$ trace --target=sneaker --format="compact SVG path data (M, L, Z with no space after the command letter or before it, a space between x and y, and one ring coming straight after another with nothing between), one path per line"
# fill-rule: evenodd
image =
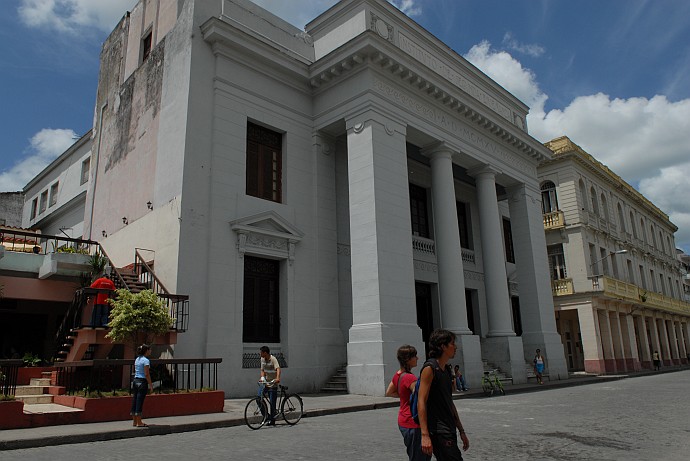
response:
M463 391L468 391L471 389L467 388L464 388Z

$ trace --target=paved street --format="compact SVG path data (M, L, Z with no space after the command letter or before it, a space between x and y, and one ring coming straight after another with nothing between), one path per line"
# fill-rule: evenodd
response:
M510 459L529 460L688 460L690 451L690 370L561 389L546 389L540 392L456 401L472 446L465 456L466 460ZM118 460L146 459L261 460L276 458L284 460L405 460L402 440L395 423L396 412L393 408L303 419L297 426L291 427L285 425L253 431L243 426L170 435L9 451L0 454L2 461L20 460L53 461L79 459Z

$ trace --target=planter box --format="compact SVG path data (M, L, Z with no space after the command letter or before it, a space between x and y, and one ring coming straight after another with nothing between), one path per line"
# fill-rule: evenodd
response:
M28 420L23 413L23 402L16 400L14 401L0 401L0 429L10 429L26 427L28 426Z
M144 402L143 413L144 418L150 418L223 412L224 402L224 391L210 391L208 392L199 392L172 394L148 394ZM130 413L132 396L116 397L92 398L64 395L54 396L54 403L81 409L85 411L77 413L80 423L92 422L126 420L131 419Z

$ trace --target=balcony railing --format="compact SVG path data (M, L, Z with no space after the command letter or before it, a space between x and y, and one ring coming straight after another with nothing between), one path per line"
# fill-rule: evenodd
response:
M604 292L602 293L608 297L630 301L636 304L641 304L647 307L651 308L679 314L690 315L690 303L676 299L654 292L649 292L635 285L606 276L599 276L592 278L592 290Z
M565 225L564 215L562 211L556 211L543 214L543 219L544 229L549 230L563 228Z
M88 255L92 255L96 253L99 247L98 242L80 239L42 234L34 232L15 230L4 228L0 228L0 243L6 251L39 254L44 255L50 253L74 253Z
M574 294L573 282L571 278L566 279L552 280L551 284L552 288L552 292L554 296L561 296Z
M413 251L428 255L435 255L435 244L434 240L414 235L412 238Z

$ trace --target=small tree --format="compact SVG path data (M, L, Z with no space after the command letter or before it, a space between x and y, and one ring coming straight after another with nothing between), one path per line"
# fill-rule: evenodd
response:
M107 300L112 307L109 322L110 332L105 336L115 341L130 342L134 347L141 342L151 343L155 336L167 333L175 320L169 314L162 300L151 290L145 290L135 294L125 289L117 289L115 298Z

